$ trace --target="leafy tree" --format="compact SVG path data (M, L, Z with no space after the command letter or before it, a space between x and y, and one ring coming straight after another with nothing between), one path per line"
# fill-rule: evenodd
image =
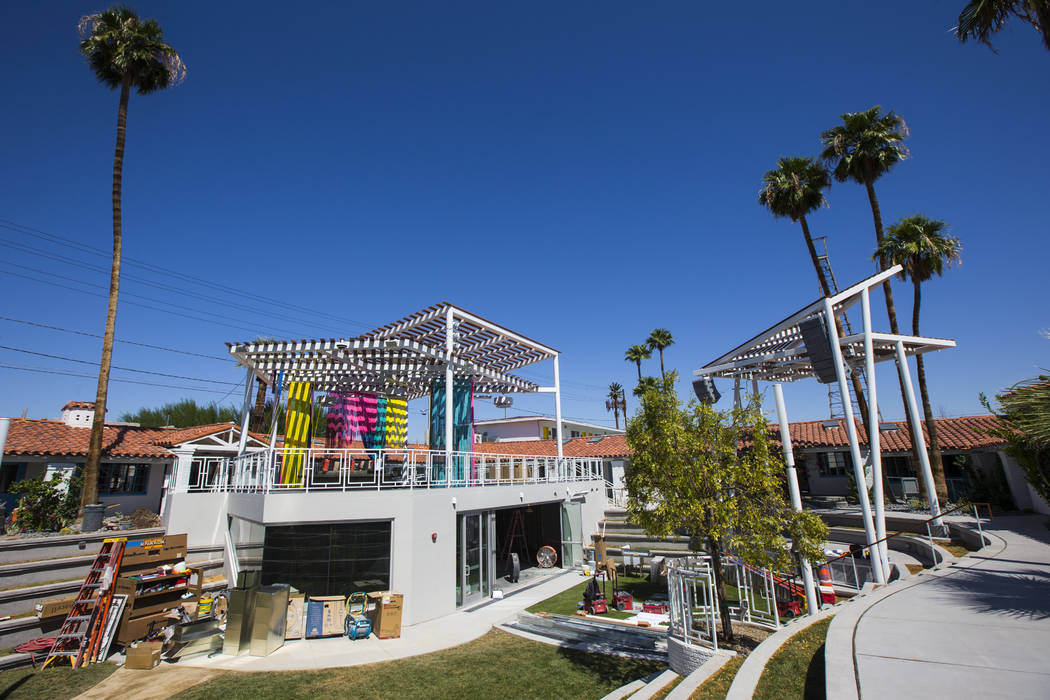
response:
M958 24L955 30L957 39L963 44L970 39L978 40L994 51L990 39L991 35L1000 31L1010 17L1014 16L1030 25L1040 33L1045 47L1050 51L1050 0L971 0L963 9L958 18Z
M691 399L684 407L675 390L676 373L672 371L658 386L643 393L641 411L628 421L627 440L633 451L631 467L626 476L629 518L652 536L666 536L684 529L702 544L712 560L715 587L725 638L733 638L722 566L725 555L731 553L751 565L783 571L792 566L792 558L785 544L785 534L791 537L795 554L807 561L824 561L822 547L828 528L812 513L797 513L786 503L782 479L786 469L782 459L772 451L768 427L757 405L723 412ZM747 449L739 449L746 439Z
M822 293L826 296L831 296L832 290L817 255L806 217L827 203L823 193L830 185L830 174L822 163L807 157L783 157L778 160L776 169L768 171L763 177L764 187L759 191L758 203L765 207L777 218L787 217L800 223L806 244ZM850 379L864 423L868 423L867 401L857 372L851 374ZM844 336L840 320L836 317L835 321L840 337Z
M647 391L658 390L662 385L662 378L648 377L643 377L633 391L634 396L642 397Z
M940 276L945 268L959 261L961 243L957 238L946 234L947 225L943 221L933 220L921 215L906 217L890 227L873 257L884 260L888 263L902 265L901 277L912 281L913 293L912 334L918 336L921 301L921 284L935 276ZM948 494L937 428L928 392L923 354L918 354L915 358L926 427L929 434L931 467L938 498L947 502Z
M122 238L121 197L128 101L131 88L135 87L142 96L179 83L185 77L185 67L176 51L164 42L159 24L153 19L142 21L133 10L118 5L102 12L81 17L78 28L83 39L79 48L100 83L112 89L120 88L113 173L112 201L113 221L113 249L109 296L93 421L89 444L81 506L96 503L98 499L97 482L108 393L108 387L119 290Z
M646 343L650 349L655 349L659 352L661 371L661 377L666 376L664 367L663 350L673 344L674 342L671 332L668 329L658 328L652 331L649 336Z
M619 429L619 411L623 409L625 422L626 422L626 409L625 402L623 398L623 388L621 384L614 382L609 384L609 390L606 403L607 410L611 410L614 414L614 418L616 422L616 428Z
M646 360L651 358L651 350L648 345L633 345L629 347L625 353L625 361L635 362L637 367L639 383L642 379L641 368L641 361Z
M157 408L142 408L137 411L121 415L120 420L138 423L145 427L159 427L173 425L180 428L226 422L238 422L239 411L232 406L220 406L216 403L199 404L193 399L187 398L176 402L165 404Z
M1043 499L1050 503L1050 375L1041 375L1035 379L1022 382L996 395L998 408L994 409L985 396L981 395L981 401L989 411L996 414L1002 425L991 432L1008 442L1007 451L1024 471L1030 484Z

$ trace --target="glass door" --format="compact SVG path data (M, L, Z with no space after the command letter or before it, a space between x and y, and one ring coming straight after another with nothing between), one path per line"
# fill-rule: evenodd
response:
M491 541L488 512L480 514L468 514L459 516L457 558L459 593L457 603L467 605L479 602L489 594L490 578Z
M561 517L562 525L561 545L562 553L562 568L568 568L582 564L583 554L582 504L577 502L562 503Z

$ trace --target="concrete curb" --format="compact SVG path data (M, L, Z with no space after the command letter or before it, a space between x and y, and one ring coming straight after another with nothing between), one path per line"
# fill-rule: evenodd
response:
M726 696L726 700L748 700L752 697L767 663L780 647L795 635L822 619L838 613L841 605L848 605L848 603L823 608L814 615L794 619L761 643L748 655L738 671Z
M854 638L857 625L865 613L881 601L897 593L980 563L982 560L968 560L964 557L922 572L911 577L893 582L870 592L863 593L841 605L842 611L834 618L828 630L825 648L825 688L827 700L859 700L860 696L854 650ZM997 536L986 532L985 539L995 542L1001 546L994 556L1006 549L1006 542Z
M665 688L672 683L680 676L673 671L669 669L647 683L644 688L640 689L630 696L634 700L647 700L653 697L657 693Z
M716 673L724 667L729 660L737 656L736 653L723 650L719 650L714 652L712 657L700 667L683 679L668 695L664 700L688 700L699 687Z

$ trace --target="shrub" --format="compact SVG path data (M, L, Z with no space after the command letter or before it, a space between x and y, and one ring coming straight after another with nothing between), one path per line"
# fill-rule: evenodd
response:
M83 477L79 475L72 477L66 484L63 475L55 473L47 482L42 478L30 479L17 482L11 486L11 492L20 494L16 527L23 531L59 531L73 522L78 513Z

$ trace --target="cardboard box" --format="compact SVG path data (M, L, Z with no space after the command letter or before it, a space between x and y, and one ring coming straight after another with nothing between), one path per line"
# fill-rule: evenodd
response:
M345 628L345 599L341 596L311 596L308 604L306 636L311 637L338 635L344 634Z
M163 644L160 642L139 642L136 646L126 648L126 655L125 668L139 670L149 670L154 668L160 663Z
M285 639L301 639L304 635L305 594L297 594L289 597L286 620Z
M77 597L73 596L42 601L35 606L36 612L36 616L41 619L61 616L66 617Z
M369 607L368 616L372 624L373 632L379 639L400 638L403 603L403 594L389 591L381 591L368 593Z

